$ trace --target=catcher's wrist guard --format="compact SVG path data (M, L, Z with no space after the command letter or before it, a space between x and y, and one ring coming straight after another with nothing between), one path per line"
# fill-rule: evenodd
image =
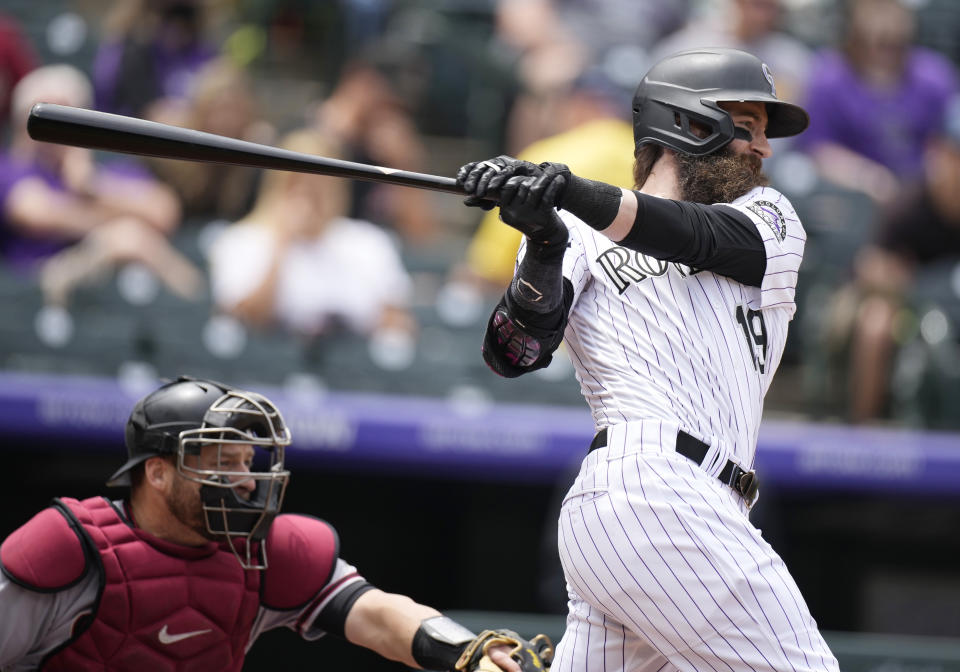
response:
M542 672L549 670L553 657L553 648L551 640L545 635L541 634L528 641L519 636L516 632L505 629L498 630L485 630L468 643L453 669L457 672L501 672L501 668L493 662L489 655L490 648L501 645L510 647L509 655L520 667L523 672Z
M455 621L445 616L435 616L422 621L414 637L412 645L412 657L423 669L438 670L453 670L465 647L468 643L475 639L475 634Z

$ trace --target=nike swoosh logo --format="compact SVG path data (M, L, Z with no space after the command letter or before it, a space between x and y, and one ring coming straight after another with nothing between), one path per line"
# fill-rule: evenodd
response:
M177 634L168 634L168 625L164 625L158 635L158 638L161 643L166 645L174 643L193 637L211 632L211 629L200 630Z

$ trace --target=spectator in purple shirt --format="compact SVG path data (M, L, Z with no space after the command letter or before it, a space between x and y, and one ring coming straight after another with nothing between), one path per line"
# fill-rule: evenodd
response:
M941 125L946 102L957 89L956 71L949 60L937 53L912 45L915 32L915 16L898 0L850 0L843 41L839 50L827 50L819 54L811 68L812 75L807 88L808 96L805 106L810 115L810 127L797 141L797 147L810 151L825 178L844 187L867 193L879 203L887 203L894 197L901 183L915 181L921 177L924 146Z
M117 0L106 21L106 36L96 55L93 66L93 79L97 109L123 114L150 117L150 105L157 101L170 98L181 99L187 96L192 80L200 68L216 55L216 48L205 40L203 6L198 0Z
M73 286L115 265L133 261L145 264L175 291L189 296L199 289L200 273L167 242L166 236L179 225L180 207L172 190L129 163L111 171L95 164L89 150L52 143L35 142L28 136L26 122L30 110L36 101L83 107L90 105L91 89L89 81L78 69L67 65L48 65L35 70L21 80L13 92L12 113L13 130L9 151L0 154L0 255L8 266L30 273L42 268L41 278L48 301L63 304Z

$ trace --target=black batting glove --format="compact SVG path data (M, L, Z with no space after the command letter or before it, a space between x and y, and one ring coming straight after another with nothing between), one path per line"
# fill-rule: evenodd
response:
M500 188L511 178L515 176L528 176L538 174L542 172L538 166L532 163L504 155L492 159L464 164L458 171L456 181L467 191L468 197L464 200L464 204L471 207L479 207L484 210L490 210L497 205L496 199L487 197L498 197Z
M528 238L528 251L540 257L557 255L562 256L568 241L568 231L566 226L558 216L555 205L558 195L564 187L564 180L561 175L547 178L543 175L517 176L510 178L500 190L500 219L523 234Z
M551 162L541 162L538 167L542 171L539 183L530 188L543 194L538 202L548 207L559 209L567 187L575 178L566 164Z

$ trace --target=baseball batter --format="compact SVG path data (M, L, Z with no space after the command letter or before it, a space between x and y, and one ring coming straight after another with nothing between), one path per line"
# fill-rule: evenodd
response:
M484 343L484 358L497 373L511 377L545 366L563 337L598 431L562 506L559 524L559 551L569 591L567 630L557 649L553 671L819 671L839 669L785 565L747 518L760 484L752 468L764 397L779 364L794 309L794 292L806 234L788 199L768 185L760 166L772 152L767 138L792 136L805 130L809 117L800 107L778 100L768 67L747 53L730 49L704 49L678 53L654 65L637 88L633 104L635 139L635 192L580 178L561 164L531 164L504 157L463 165L457 178L469 194L466 204L483 206L488 195L500 201L502 220L526 234L512 283L491 316Z

